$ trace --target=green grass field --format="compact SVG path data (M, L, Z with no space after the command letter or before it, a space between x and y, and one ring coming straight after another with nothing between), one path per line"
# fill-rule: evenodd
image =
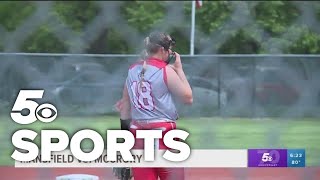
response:
M223 118L181 118L178 122L178 128L186 130L190 133L187 141L192 148L197 149L238 149L261 148L302 148L306 149L306 166L320 166L320 119L267 119ZM1 136L0 151L0 166L14 165L11 155L14 149L11 143L11 137L14 132L19 129L30 129L39 132L43 129L61 129L65 131L69 134L69 139L76 132L81 129L92 129L101 133L105 140L106 134L106 130L111 129L119 129L119 121L118 117L111 116L95 117L63 117L57 118L53 123L44 123L36 122L30 125L19 125L14 122L8 117L1 116L0 119L0 132ZM84 147L92 145L89 140L83 143ZM37 135L36 142L40 142L40 134Z

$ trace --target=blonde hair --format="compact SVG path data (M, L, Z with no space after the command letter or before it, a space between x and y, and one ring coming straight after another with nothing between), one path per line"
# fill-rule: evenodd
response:
M149 47L150 42L150 38L148 37L147 36L144 40L145 48L142 52L141 57L142 55L143 64L142 69L140 73L140 88L142 88L142 82L146 80L145 79L144 76L147 69L147 64L146 60L148 59L149 55L148 51L147 50L148 45Z

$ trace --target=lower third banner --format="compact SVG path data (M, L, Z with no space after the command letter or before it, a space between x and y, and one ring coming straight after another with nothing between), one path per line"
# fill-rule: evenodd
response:
M239 150L191 150L191 153L188 159L180 162L174 162L166 160L163 156L166 150L160 150L156 151L155 156L155 161L148 162L144 161L144 155L143 150L132 150L132 156L134 157L134 161L125 161L119 156L116 161L108 161L106 151L98 158L96 160L87 162L78 160L72 155L71 151L67 150L59 152L54 152L51 156L51 161L41 161L41 156L39 155L35 160L26 162L15 161L15 167L21 167L25 168L32 167L40 168L53 167L88 167L86 168L95 167L225 167L229 168L243 167L247 167L247 149L241 149Z

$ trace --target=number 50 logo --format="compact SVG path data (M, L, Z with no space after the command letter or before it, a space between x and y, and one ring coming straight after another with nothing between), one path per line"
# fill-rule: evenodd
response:
M16 123L23 124L23 125L32 123L36 121L37 120L48 123L48 122L52 122L57 116L57 109L51 104L46 103L40 105L36 102L29 99L41 99L43 96L44 90L20 90L13 107L12 109L11 116L12 120L16 122ZM22 109L27 109L29 110L29 114L25 116L21 114Z

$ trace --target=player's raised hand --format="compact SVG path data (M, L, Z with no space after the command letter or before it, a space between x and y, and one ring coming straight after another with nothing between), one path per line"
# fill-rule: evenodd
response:
M176 59L174 63L173 62L173 66L170 66L176 71L182 70L182 65L181 61L180 54L179 54L176 52L174 52L176 57Z

